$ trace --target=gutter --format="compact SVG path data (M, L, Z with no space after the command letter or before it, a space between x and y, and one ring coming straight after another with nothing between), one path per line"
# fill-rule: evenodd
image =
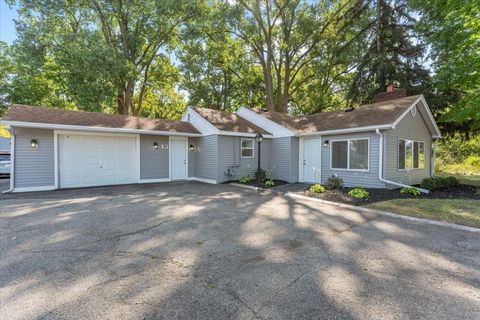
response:
M157 135L178 136L195 137L199 137L204 136L200 133L194 133L166 131L160 131L144 129L131 129L123 128L101 127L90 126L68 125L55 124L37 123L18 121L1 120L0 123L1 124L11 127L36 128L41 129L49 129L64 130L81 131L100 132L119 133L136 134Z
M294 135L297 137L305 137L323 135L327 135L344 134L362 132L377 130L382 129L394 129L394 126L391 124L384 124L386 125L373 126L361 127L342 129L329 130L303 133L298 133Z
M385 183L395 185L401 187L414 188L418 190L423 193L429 193L429 190L412 186L384 179L383 176L383 139L384 137L379 128L376 129L376 135L377 133L380 137L380 141L379 146L380 144L379 153L379 177L378 175L379 180Z
M434 168L436 156L436 147L438 140L439 139L434 137L434 140L432 146L432 152L430 164L430 177L432 177L434 176L434 172L435 168Z
M11 128L9 129L11 136L10 155L10 178L9 176L10 182L10 188L7 190L2 192L2 194L10 193L14 191L14 172L15 164L14 166L15 156L15 137L14 130L15 129Z

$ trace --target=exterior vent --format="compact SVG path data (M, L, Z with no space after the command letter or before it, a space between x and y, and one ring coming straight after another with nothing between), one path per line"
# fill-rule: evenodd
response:
M353 107L349 107L345 109L344 108L344 112L351 112L355 110L355 108Z

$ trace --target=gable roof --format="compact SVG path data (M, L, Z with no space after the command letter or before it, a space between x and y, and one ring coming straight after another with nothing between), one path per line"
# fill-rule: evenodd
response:
M125 115L107 114L95 112L89 112L37 107L16 104L11 106L2 119L7 122L20 122L38 124L44 124L106 128L156 131L178 133L184 133L199 134L199 131L187 122L158 119L151 119Z
M191 109L202 117L206 120L216 128L221 131L225 131L247 133L255 133L270 134L270 133L234 113L227 112L213 109L196 107L188 107Z
M297 134L305 134L328 131L361 128L377 126L391 126L416 102L424 96L420 95L415 95L398 99L379 102L360 106L349 112L344 111L322 112L311 115L295 116L277 112L265 112L257 110L251 110L281 125Z

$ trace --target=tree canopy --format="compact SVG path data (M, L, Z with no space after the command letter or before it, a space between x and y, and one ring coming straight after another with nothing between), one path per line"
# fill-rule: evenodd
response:
M411 94L424 93L444 133L470 135L480 132L480 1L398 0L316 0L87 0L57 1L53 0L6 0L10 5L17 4L19 17L16 22L17 38L12 45L0 42L0 106L4 108L13 102L42 106L178 119L188 104L233 111L243 106L300 114L339 109L369 102L389 84L404 88Z

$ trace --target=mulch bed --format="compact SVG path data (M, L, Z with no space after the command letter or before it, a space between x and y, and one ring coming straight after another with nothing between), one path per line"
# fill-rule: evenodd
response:
M256 187L259 187L265 189L270 189L284 185L288 184L289 183L281 180L273 180L274 184L274 186L268 186L262 183L259 184L258 185L256 180L252 180L248 182L250 183L244 184L244 185ZM230 181L235 183L242 184L238 181Z
M432 191L428 194L422 193L420 196L416 197L406 194L401 194L399 189L375 189L365 188L369 193L369 199L356 199L348 196L348 192L354 188L343 188L339 190L327 190L323 193L315 193L311 192L307 189L297 193L304 195L325 200L330 201L359 206L377 202L395 199L429 198L432 199L476 199L480 200L480 193L477 192L477 187L468 185L461 184L453 188L437 190Z

